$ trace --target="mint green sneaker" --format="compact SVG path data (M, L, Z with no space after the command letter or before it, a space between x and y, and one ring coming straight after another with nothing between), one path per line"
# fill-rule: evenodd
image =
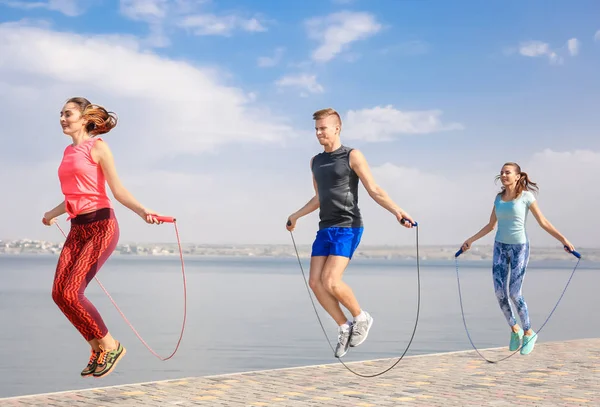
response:
M519 331L515 333L514 330L511 334L509 349L511 351L516 351L521 345L521 341L524 335L524 332L522 328L519 328Z
M532 331L534 333L530 336L523 336L523 345L520 351L521 355L526 355L532 352L534 348L534 346L538 336L536 332Z

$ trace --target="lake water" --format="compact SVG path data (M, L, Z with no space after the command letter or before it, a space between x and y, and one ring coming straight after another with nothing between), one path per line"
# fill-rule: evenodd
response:
M0 397L176 378L336 362L317 321L296 259L224 258L186 258L188 293L188 321L180 350L171 360L164 362L153 356L139 341L95 282L91 283L86 293L102 314L111 333L126 346L128 353L113 373L101 380L79 378L79 373L89 358L89 347L58 309L50 295L57 257L41 256L0 256ZM113 256L98 276L125 314L152 348L165 357L171 353L176 343L181 325L183 306L181 271L178 258ZM362 306L374 316L375 321L367 341L358 348L351 348L344 360L350 361L397 356L405 349L414 325L417 301L417 274L414 262L357 259L347 269L345 280L354 290ZM421 264L421 313L417 333L408 355L471 349L461 320L454 262ZM540 336L539 342L600 336L600 326L595 315L600 308L600 265L582 262L562 302ZM461 262L461 279L466 316L473 340L479 348L507 346L509 338L509 329L495 299L489 264ZM524 290L534 329L543 322L556 302L576 261L547 263L531 263L525 281ZM336 339L336 325L318 306L330 339ZM308 274L308 258L303 263Z

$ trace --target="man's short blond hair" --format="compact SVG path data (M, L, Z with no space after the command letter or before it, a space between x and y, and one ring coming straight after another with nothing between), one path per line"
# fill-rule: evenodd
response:
M318 120L326 118L333 115L336 116L336 117L341 128L342 123L340 115L333 109L331 108L326 108L316 111L313 115L313 120Z

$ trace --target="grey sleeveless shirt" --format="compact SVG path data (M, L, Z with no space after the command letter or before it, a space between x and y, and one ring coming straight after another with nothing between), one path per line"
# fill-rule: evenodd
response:
M312 171L316 181L320 205L320 215L319 229L331 227L363 227L362 217L358 205L358 176L350 167L349 156L352 148L342 146L333 152L323 152L315 156L312 163Z

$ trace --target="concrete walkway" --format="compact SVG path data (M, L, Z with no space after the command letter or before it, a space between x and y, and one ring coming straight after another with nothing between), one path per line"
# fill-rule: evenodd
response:
M0 399L0 406L193 406L358 406L362 407L415 406L600 406L600 339L586 339L562 342L539 343L532 354L525 356L518 354L499 364L490 364L484 361L473 351L407 357L388 373L377 378L360 378L350 373L339 363L315 366L254 372L126 385L104 388ZM351 368L365 374L373 374L391 365L395 359L349 363ZM510 353L505 348L481 351L488 359L497 359Z

